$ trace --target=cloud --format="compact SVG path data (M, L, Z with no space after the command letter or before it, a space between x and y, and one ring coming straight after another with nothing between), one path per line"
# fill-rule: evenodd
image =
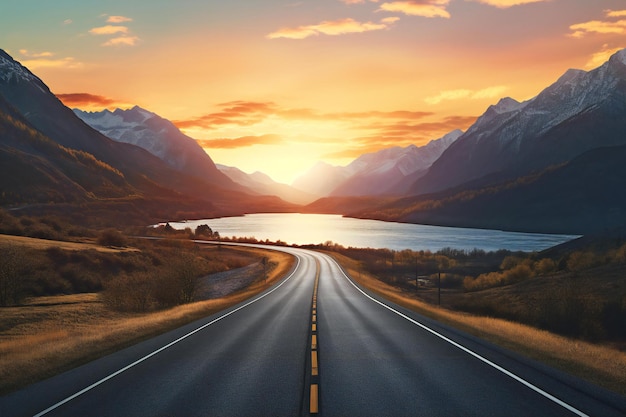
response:
M122 16L109 16L106 21L108 22L106 23L122 23L129 22L133 21L133 19L128 17Z
M57 58L53 58L55 54L51 52L32 53L27 50L23 49L19 52L29 59L21 60L21 64L32 70L44 68L78 69L83 67L83 63L75 60L73 57Z
M396 22L399 18L390 18L382 19L379 23L369 22L359 22L351 18L346 18L333 21L324 21L318 24L312 25L301 26L294 28L283 28L271 33L266 36L270 39L284 38L291 39L304 39L312 36L316 36L321 34L333 36L355 33L361 33L371 31L387 29L391 25Z
M543 2L552 1L550 0L465 0L467 1L471 1L480 3L492 6L499 8L508 8L527 4Z
M47 51L38 53L33 53L25 49L22 49L19 51L22 56L30 58L46 58L54 56L55 54Z
M425 98L424 101L429 104L433 105L441 103L443 101L450 101L464 99L470 99L475 100L492 98L501 96L501 94L509 88L505 86L493 86L478 90L460 89L443 91L435 96Z
M609 17L626 17L626 10L612 11L614 10L606 10L605 12L608 18Z
M623 49L622 47L614 48L609 48L607 44L604 44L602 50L593 54L590 59L586 64L586 68L594 68L598 67L602 65L614 54L619 51Z
M106 108L125 107L126 104L108 97L100 96L95 94L83 93L68 93L66 94L57 94L56 96L68 107L83 109L88 108Z
M356 4L360 4L365 3L369 0L339 0L342 2L349 5ZM368 1L376 3L380 0L370 0Z
M254 136L247 136L235 138L224 138L214 139L196 140L203 148L214 149L231 149L254 146L255 145L274 145L283 143L283 139L279 135L273 134L264 134L266 135Z
M412 16L418 16L432 18L436 17L447 18L451 17L446 8L450 0L407 0L403 1L397 1L382 3L378 11L397 12Z
M354 122L369 119L417 119L432 116L433 112L400 110L396 111L340 112L327 113L305 108L284 108L272 102L256 102L243 100L218 104L220 111L209 113L198 117L185 120L176 120L172 122L180 129L198 128L211 129L227 126L249 126L260 123L270 117L274 117L289 120L304 120L308 121L315 120L325 121L329 120Z
M608 20L594 20L572 25L568 28L573 32L568 35L575 38L582 38L590 34L600 34L604 35L611 34L626 34L626 20L615 20L610 18L626 17L626 10L615 11L609 10L605 10L605 14Z
M135 46L140 40L140 38L136 36L122 36L120 37L112 38L102 44L102 46Z
M248 126L259 123L279 110L273 102L266 102L233 101L217 105L222 108L221 111L210 113L199 117L186 120L177 120L172 122L180 129L193 128L198 128L211 129L227 125L240 126Z
M69 25L73 23L73 20L71 19L67 19L63 21L63 25Z
M128 27L122 26L107 25L90 29L89 32L94 35L113 35L121 33L124 34L130 33Z

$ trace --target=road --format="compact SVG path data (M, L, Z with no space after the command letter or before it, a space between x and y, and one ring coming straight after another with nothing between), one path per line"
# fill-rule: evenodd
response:
M349 280L334 261L324 254L293 248L282 248L297 257L297 266L281 283L249 301L212 316L0 398L0 416L291 416L315 414L326 416L617 416L626 415L626 399L517 356L365 293Z

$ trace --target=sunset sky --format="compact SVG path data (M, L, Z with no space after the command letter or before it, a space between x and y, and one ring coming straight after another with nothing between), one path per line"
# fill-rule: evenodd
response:
M490 105L507 95L521 101L536 95L569 68L593 69L606 60L610 54L626 46L626 0L257 0L241 1L153 0L95 1L73 0L19 0L0 4L0 47L35 72L68 106L91 111L138 105L175 122L187 134L199 141L215 162L235 166L247 172L261 170L276 180L289 183L319 160L342 166L364 153L392 146L422 145L456 128L466 129Z

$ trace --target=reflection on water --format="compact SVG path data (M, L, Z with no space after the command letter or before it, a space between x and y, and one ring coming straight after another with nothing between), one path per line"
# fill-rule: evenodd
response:
M489 230L441 227L345 218L338 215L280 213L278 214L252 214L241 217L231 217L181 222L170 222L171 226L177 229L191 228L193 231L198 225L207 224L222 236L254 237L260 240L268 239L272 241L280 240L289 244L315 244L330 241L346 246L358 247L387 248L397 250L407 249L436 251L445 247L468 250L477 248L489 251L501 249L528 251L539 251L578 237L569 235L554 235L508 232Z

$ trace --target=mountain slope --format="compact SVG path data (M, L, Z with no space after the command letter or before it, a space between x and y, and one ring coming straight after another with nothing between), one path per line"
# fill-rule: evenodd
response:
M286 184L276 182L266 175L260 172L255 172L251 174L246 173L237 168L218 164L217 168L235 182L260 195L275 195L288 202L296 204L307 204L315 200L317 197L313 195L297 189Z
M120 172L136 195L163 213L178 213L177 207L186 212L201 212L216 215L239 214L255 211L288 211L293 207L274 197L259 197L229 189L234 183L226 177L224 183L211 183L198 177L189 175L174 169L161 160L140 147L114 141L91 128L60 102L42 81L0 49L0 94L30 126L54 142L68 149L83 152Z
M542 172L492 186L473 189L450 190L442 193L405 198L383 206L352 212L356 216L417 223L553 233L567 233L578 234L595 233L626 226L626 193L622 192L626 185L626 145L593 149L582 154L567 163L549 168Z
M34 129L0 96L0 181L0 204L4 205L50 203L84 202L94 198L112 198L133 195L136 191L126 181L120 172L87 153L73 150L60 146Z
M427 145L419 147L412 145L405 147L393 147L362 155L346 166L332 166L321 161L293 183L294 187L322 197L379 196L388 195L403 195L413 182L427 171L431 165L463 132L459 130L454 130L441 138L430 141Z
M137 106L128 110L117 109L112 112L106 110L99 112L85 112L78 109L73 110L78 117L90 126L104 135L118 142L133 144L142 148L164 161L171 167L182 172L199 177L208 182L224 187L242 190L219 171L210 157L198 144L195 140L185 135L169 121L153 113Z
M401 194L432 165L451 144L464 133L460 130L454 130L441 138L431 141L427 145L420 147L413 145L404 148L398 147L390 148L361 156L347 166L348 172L355 172L351 176L332 191L331 196L371 196L389 194Z
M524 103L517 103L509 99L489 108L485 114L438 159L424 176L416 181L411 188L411 194L422 194L440 191L483 178L485 185L527 174L555 164L564 163L589 150L600 147L626 144L626 116L626 49L613 55L607 63L592 71L569 70L555 83L540 93L537 97Z

